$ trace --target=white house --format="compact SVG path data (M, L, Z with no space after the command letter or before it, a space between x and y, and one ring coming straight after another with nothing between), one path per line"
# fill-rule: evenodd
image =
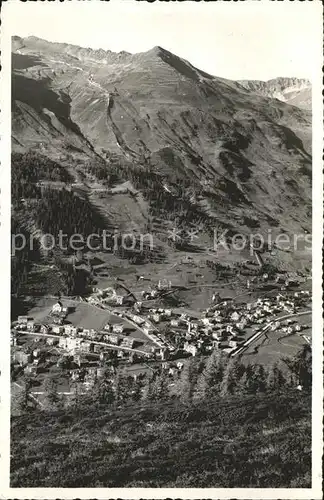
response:
M28 316L18 316L18 324L27 324L28 320Z
M114 324L113 327L113 332L116 333L123 333L124 327L124 325L122 324Z
M221 339L221 335L220 332L215 332L215 330L212 334L212 338L217 341L218 341Z
M92 347L93 349L93 344L92 344L89 342L82 341L80 344L80 349L87 352L91 351Z
M35 325L34 321L30 320L27 323L27 330L29 331L33 331L35 326Z
M59 340L59 347L66 349L67 343L67 339L65 337L61 337Z
M58 343L58 339L52 337L48 337L46 340L47 344L52 346L57 344Z
M188 342L187 341L184 345L184 349L187 353L188 352L193 355L191 356L196 356L197 352L197 346Z
M187 328L188 333L194 333L196 332L198 328L198 324L190 321L188 321Z
M53 325L52 329L53 333L58 334L62 334L64 329L64 327L60 325Z
M115 300L117 305L122 305L123 303L124 297L119 295L116 295Z
M142 324L143 324L145 320L140 316L133 314L129 316L131 320L137 324L141 325ZM156 310L155 310L151 312L156 312Z
M72 330L73 325L66 325L65 324L64 329L65 334L70 335Z
M59 301L53 305L52 308L52 312L55 313L61 313L63 309L62 303Z
M150 332L153 332L153 329L151 325L147 325L143 327L143 329L144 333L148 335L152 333Z
M237 312L238 311L234 311L231 315L231 320L235 322L237 322L239 320L240 316Z
M237 329L243 331L247 324L247 321L245 319L237 323L235 324L237 325L235 325Z
M95 339L97 335L97 331L94 329L90 329L90 331L88 335L91 339Z

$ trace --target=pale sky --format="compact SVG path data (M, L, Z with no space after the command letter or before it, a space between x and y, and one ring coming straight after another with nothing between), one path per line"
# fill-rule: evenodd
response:
M114 51L142 52L158 45L190 61L193 65L214 75L231 79L258 79L265 80L280 76L293 76L312 79L320 71L322 43L322 6L320 1L304 2L284 0L283 2L266 0L241 2L166 2L136 2L132 0L112 0L108 2L96 0L73 0L62 2L30 2L22 3L17 0L11 0L2 5L2 27L12 35L27 36L37 36L48 40L75 44L79 46L108 49Z

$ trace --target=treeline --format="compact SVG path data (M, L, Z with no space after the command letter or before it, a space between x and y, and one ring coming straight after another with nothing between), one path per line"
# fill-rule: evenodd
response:
M184 402L189 402L193 400L207 400L214 397L225 397L237 394L251 394L271 392L302 386L304 390L310 390L312 382L311 367L311 347L307 345L298 354L295 358L284 360L285 369L281 369L277 363L265 368L264 366L259 364L251 365L245 365L237 358L230 358L221 351L215 350L206 362L193 358L187 362L170 392L169 375L164 371L147 381L142 392L143 399L158 401L162 399L178 398Z
M50 234L54 236L58 235L60 230L69 237L74 234L79 234L85 239L91 234L101 234L102 230L106 228L105 222L101 216L92 206L87 199L82 199L70 191L64 189L56 190L46 189L43 193L42 198L39 203L36 215L36 221L37 225L42 232Z
M79 235L82 239L79 244L83 248L89 235L98 235L92 237L90 243L94 250L110 251L120 258L129 260L130 263L137 264L153 261L157 258L163 258L160 248L150 248L150 242L144 241L135 233L131 236L115 233L107 227L107 223L101 215L91 204L88 200L79 197L71 192L64 189L58 190L46 189L43 193L42 199L40 200L35 218L37 226L43 233L48 233L52 235L57 239L60 231L66 235L63 246L67 245L67 239L74 235ZM73 240L73 246L78 247L77 238ZM103 239L103 231L105 230L105 236ZM71 252L74 249L67 249ZM91 250L90 246L86 250Z
M93 176L99 181L102 181L104 185L110 186L119 181L120 181L120 175L117 171L113 171L106 162L102 161L103 162L95 161L89 161L86 166L86 171Z
M22 198L40 198L41 194L40 188L36 186L36 183L42 180L67 182L65 183L72 182L72 178L65 168L56 162L43 155L32 151L29 151L25 153L12 153L11 158L11 170L12 176L11 183L12 199L14 202L19 200Z
M37 241L33 241L33 246L30 245L30 233L23 227L19 224L15 217L11 217L11 224L12 251L11 260L11 293L18 296L22 288L28 279L28 275L33 263L39 261L40 257L39 249ZM14 249L16 239L19 246L19 250ZM25 245L22 245L23 241L27 241Z
M54 254L53 256L53 260L58 268L59 268L62 276L62 284L60 292L64 295L78 295L82 296L90 292L92 287L94 278L91 265L85 266L79 269L77 268L71 263Z
M143 193L144 198L150 203L150 213L153 217L157 217L171 220L180 228L186 228L191 225L202 225L206 231L211 232L215 224L215 220L207 214L198 206L197 201L202 194L202 190L194 187L190 179L183 178L178 184L172 184L169 188L167 179L160 174L153 171L149 167L146 169L139 168L131 164L125 164L121 165L111 164L109 168L110 175L122 175L123 178L131 181L135 188Z
M93 389L87 394L82 393L78 382L75 386L74 396L69 399L69 404L80 409L86 405L111 405L115 407L137 401L150 402L170 401L176 399L184 403L190 404L195 401L207 401L214 398L224 398L237 395L245 395L266 394L288 390L296 390L299 385L306 392L311 390L312 382L312 359L310 346L306 345L294 358L283 360L284 370L276 363L265 368L262 364L245 365L237 358L230 358L221 351L215 350L206 362L198 358L190 358L185 364L183 369L178 375L170 374L168 370L163 369L155 372L152 376L143 375L136 378L126 375L120 370L113 377L112 372L108 367L103 376L94 381ZM55 403L57 408L61 406L63 402L56 391ZM24 405L28 399L25 392ZM55 391L52 386L51 397ZM22 405L21 409L28 408Z

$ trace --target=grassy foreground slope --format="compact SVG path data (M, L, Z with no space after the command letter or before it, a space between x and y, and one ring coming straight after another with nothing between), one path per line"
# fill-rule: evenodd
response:
M11 487L245 487L310 487L311 477L311 427L310 418L311 398L309 394L288 390L283 393L239 396L194 403L186 405L174 400L163 403L135 404L118 409L108 409L104 407L83 407L81 412L73 409L52 413L37 412L12 419L11 448Z

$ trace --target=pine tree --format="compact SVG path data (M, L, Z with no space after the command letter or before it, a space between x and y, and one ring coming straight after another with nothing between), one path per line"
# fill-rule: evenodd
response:
M80 407L81 403L81 396L78 383L77 382L73 384L72 385L72 394L69 398L69 406L71 406L76 409L77 409Z
M109 378L108 373L105 373L103 377L96 379L92 394L92 398L94 402L99 405L104 404L110 405L114 402L115 398L115 393L112 382Z
M224 370L224 358L221 351L215 350L208 359L203 374L205 378L207 386L207 392L206 396L210 397L219 391L220 385L223 378Z
M195 359L191 359L186 363L180 376L179 385L178 383L179 396L182 401L187 402L191 400L193 396L199 373L199 365Z
M163 371L162 373L155 376L154 378L150 379L144 391L144 399L151 401L159 401L168 399L169 395L169 381L165 372Z
M131 398L132 388L132 382L130 378L122 374L118 370L116 377L114 387L115 400L115 404L118 404L124 402L128 399Z
M220 385L220 394L222 397L231 394L233 394L236 387L237 382L234 376L234 374L231 366L229 362L225 370L223 379Z
M283 360L297 380L297 383L307 390L311 389L312 385L312 351L310 345L306 344L297 354L294 358L290 359L287 358Z
M268 391L273 391L277 386L277 365L278 364L274 363L268 368L267 372L266 385Z
M169 381L167 375L165 371L162 371L162 372L157 378L155 382L154 389L153 393L155 394L155 400L158 401L164 400L168 399L169 395Z
M281 389L286 385L290 385L291 384L287 381L279 367L277 362L275 362L275 363L271 365L267 371L266 380L266 389L269 391L277 391Z
M266 379L266 374L265 370L263 366L259 364L252 366L250 377L249 392L255 393L260 392L264 392L266 388L267 384Z
M139 380L135 380L133 385L132 396L133 401L140 401L140 400L142 396L142 389L143 385L141 381Z
M242 394L250 392L250 385L249 376L247 372L248 371L245 371L242 376L239 380L237 384L237 389L238 393Z
M196 385L194 390L193 397L195 399L203 399L207 398L208 390L208 385L205 377L203 373L202 373L198 376Z
M154 380L146 376L144 381L142 395L141 399L144 401L149 401L151 398L152 390L154 382Z
M219 389L221 397L222 396L230 395L234 393L238 387L238 383L244 372L244 367L237 358L231 358L228 362L225 369L221 383Z
M23 385L20 389L19 392L14 395L13 400L15 404L20 412L24 412L28 409L28 405L30 398L31 383L29 378L25 377Z
M45 382L44 387L46 399L46 403L50 406L55 406L59 401L60 400L57 387L57 381L51 378L47 378Z

